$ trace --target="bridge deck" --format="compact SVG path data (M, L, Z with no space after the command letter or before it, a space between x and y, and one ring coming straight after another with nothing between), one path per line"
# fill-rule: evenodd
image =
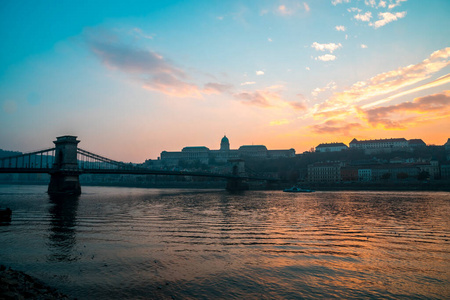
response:
M57 171L59 171L71 173L71 172L79 174L106 174L129 175L150 175L183 176L206 177L212 178L235 179L258 181L258 180L265 181L280 181L277 179L265 178L261 177L245 176L241 176L229 174L218 174L203 172L174 171L162 170L140 169L77 169L57 170L50 168L0 168L0 173L36 173L51 173Z

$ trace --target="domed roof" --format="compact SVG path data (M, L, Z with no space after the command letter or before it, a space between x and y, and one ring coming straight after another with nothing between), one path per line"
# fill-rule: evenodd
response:
M226 136L225 134L224 136L221 140L221 144L224 143L229 143L229 141L227 137Z

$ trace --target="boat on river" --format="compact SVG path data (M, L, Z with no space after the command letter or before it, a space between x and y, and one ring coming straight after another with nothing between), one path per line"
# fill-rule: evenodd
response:
M301 188L302 187L292 186L294 187L284 189L283 192L300 193L309 193L314 192L314 190Z

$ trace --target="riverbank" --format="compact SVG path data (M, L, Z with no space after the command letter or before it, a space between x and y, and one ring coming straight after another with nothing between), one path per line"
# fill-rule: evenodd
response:
M315 183L305 182L297 183L296 185L318 191L443 191L450 192L450 180L444 180L422 181L412 180L410 181L360 182L338 182L334 183L326 182ZM225 189L226 185L226 181L214 181L194 182L186 181L182 182L178 181L170 181L154 183L144 181L140 182L85 182L81 181L81 186L92 186L115 187L146 188L169 189ZM293 183L282 182L281 183L249 182L250 190L281 190L292 187ZM48 182L20 181L14 181L8 182L0 180L0 184L13 185L48 185Z
M2 265L0 265L0 299L10 300L30 299L34 299L38 300L43 299L49 300L64 299L74 299L57 291L57 290L46 285L37 279L19 271L13 270Z

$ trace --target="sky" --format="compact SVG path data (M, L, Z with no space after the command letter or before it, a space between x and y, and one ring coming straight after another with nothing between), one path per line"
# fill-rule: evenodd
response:
M298 154L307 151L321 143L340 142L347 144L354 138L359 140L389 138L423 139L427 144L443 145L450 136L450 0L310 0L240 1L236 0L158 1L29 1L1 0L0 8L0 149L28 152L52 147L56 136L78 135L80 148L120 161L137 162L157 158L162 151L179 151L186 146L203 146L219 150L221 137L229 137L231 150L244 145L266 145L268 149L295 149Z

